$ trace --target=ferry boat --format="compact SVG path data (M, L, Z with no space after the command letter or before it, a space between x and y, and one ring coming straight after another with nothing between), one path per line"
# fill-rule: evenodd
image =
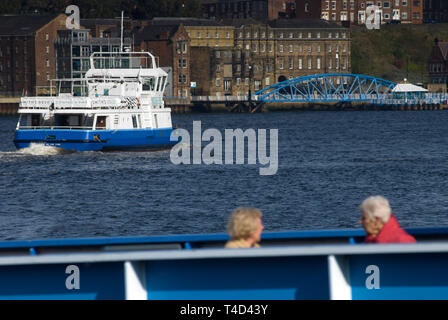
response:
M155 57L147 52L103 52L90 55L90 68L83 79L63 79L50 81L50 96L21 97L18 113L20 117L16 129L14 142L17 149L28 148L33 144L55 147L73 151L129 151L170 149L176 142L169 141L172 130L171 109L164 106L163 93L167 85L168 74L157 66Z

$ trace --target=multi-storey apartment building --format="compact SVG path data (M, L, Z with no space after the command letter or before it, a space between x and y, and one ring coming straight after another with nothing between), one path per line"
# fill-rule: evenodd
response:
M0 16L0 95L16 96L24 94L34 95L48 93L50 84L49 80L55 78L56 74L54 42L57 36L57 30L61 29L65 29L66 15L61 14L50 16Z
M156 18L152 20L143 22L141 26L134 30L134 42L136 50L149 52L156 56L160 67L170 69L172 73L169 77L173 81L169 84L172 95L176 97L190 97L190 88L191 84L190 73L190 59L191 55L190 44L190 38L182 23L178 18Z
M369 12L368 7L375 6L378 8L376 14L379 18L381 24L388 23L405 23L421 24L423 20L423 0L384 0L380 1L376 0L322 0L322 18L326 20L349 23L352 24L364 24L368 18L368 16L373 14L373 11Z
M120 35L115 33L101 33L99 37L92 37L89 29L85 29L73 30L69 29L67 30L59 30L57 39L55 40L56 64L56 70L57 78L62 79L79 79L84 78L85 74L90 68L90 56L94 53L109 53L131 50L133 45L132 40L126 32L122 42ZM73 92L76 94L81 94L83 89L83 83L74 81ZM104 59L104 63L95 66L108 68L111 60ZM114 59L115 63L127 63L122 60ZM117 64L115 67L119 67Z
M242 21L234 20L234 36L235 42L233 47L210 48L210 50L203 50L201 60L209 66L208 90L203 90L203 95L225 95L240 96L247 95L249 91L253 93L278 82L306 75L325 73L349 73L351 68L350 61L350 35L349 30L333 23L315 20L278 20L265 24L252 21Z
M265 22L281 18L293 17L295 13L295 0L203 0L202 5L205 18L218 20L225 19L246 19L250 18Z
M448 1L446 0L423 0L423 16L424 22L448 22Z

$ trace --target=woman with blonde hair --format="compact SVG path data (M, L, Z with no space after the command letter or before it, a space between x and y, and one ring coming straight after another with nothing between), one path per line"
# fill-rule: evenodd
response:
M258 243L261 239L261 234L264 227L261 220L262 214L260 210L252 208L247 208L239 207L233 211L227 227L227 231L231 238L225 245L226 248L246 248L259 247Z

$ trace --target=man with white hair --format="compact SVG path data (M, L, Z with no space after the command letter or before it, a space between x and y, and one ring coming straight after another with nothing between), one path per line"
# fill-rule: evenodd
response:
M364 243L411 243L416 242L415 238L407 233L404 229L401 228L394 214L393 214L387 199L381 196L372 196L363 201L360 207L362 214L360 221L367 235Z

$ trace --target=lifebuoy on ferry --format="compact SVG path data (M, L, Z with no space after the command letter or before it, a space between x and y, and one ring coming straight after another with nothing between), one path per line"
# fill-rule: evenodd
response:
M139 106L140 108L141 104L139 98L136 98L138 108Z

